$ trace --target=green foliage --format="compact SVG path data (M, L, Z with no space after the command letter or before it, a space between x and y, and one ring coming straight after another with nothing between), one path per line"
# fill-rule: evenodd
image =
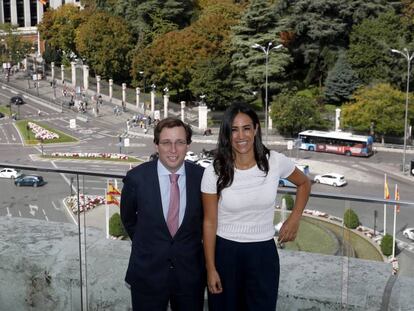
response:
M382 253L386 256L388 256L392 255L393 241L393 236L388 234L385 234L381 241L380 246Z
M328 76L325 83L325 100L329 103L338 104L350 100L353 93L359 85L359 80L356 74L351 67L343 54L340 54L337 61L331 71L329 71Z
M0 62L9 62L13 65L21 62L24 57L31 51L32 44L29 42L22 39L20 35L16 33L17 27L13 25L7 23L5 24L0 24L0 31L2 32L2 36L0 50Z
M286 203L286 209L290 211L293 210L294 204L294 200L292 196L293 195L287 194L286 194L282 196L282 200L284 199Z
M343 105L341 115L341 123L343 128L351 130L355 130L361 132L369 133L371 122L374 122L374 130L377 135L403 135L404 129L405 99L405 94L387 84L377 84L372 86L366 86L359 89L353 96L353 102ZM408 120L413 120L414 116L414 108L411 104L409 108Z
M359 225L359 219L357 215L354 210L353 210L349 208L345 211L344 216L344 223L345 227L352 229L354 229L358 227Z
M127 236L126 230L125 230L121 220L120 214L118 213L114 213L109 220L109 234L112 236L118 237L121 236Z
M350 42L349 49L347 53L348 59L353 69L357 72L360 79L366 84L373 82L401 81L401 71L397 71L391 66L395 63L404 64L405 69L407 61L398 55L393 55L390 50L393 49L402 49L405 45L404 34L408 31L401 22L400 17L392 11L380 15L380 16L374 19L366 19L360 24L354 26L350 37Z
M319 129L327 126L326 122L322 120L321 114L322 108L313 97L309 96L309 94L305 95L288 93L290 94L281 94L275 98L271 107L271 112L270 114L280 134L287 134L294 138L300 131L307 129Z
M76 32L76 48L79 53L93 69L95 73L100 75L104 78L108 79L112 78L116 81L126 82L129 80L130 60L129 52L133 47L131 43L132 39L127 26L123 19L116 17L104 12L98 12L89 17L87 21L79 26Z
M265 90L266 54L260 48L256 49L251 48L253 44L259 44L263 46L267 49L269 42L274 47L280 43L278 31L276 28L276 18L274 5L269 5L269 1L265 0L254 0L250 4L242 16L238 25L233 28L234 34L232 40L232 65L236 70L235 86L241 91L241 95L248 101L252 100L252 91L261 92L261 96L264 106ZM269 93L268 98L271 98L271 94L280 92L283 86L286 68L291 61L291 58L285 49L270 50L268 58L268 87Z

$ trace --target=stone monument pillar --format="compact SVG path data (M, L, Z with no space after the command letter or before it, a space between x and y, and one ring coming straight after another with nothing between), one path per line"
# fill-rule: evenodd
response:
M76 85L76 62L71 62L71 70L72 78L71 82L74 88Z
M96 79L97 87L96 85L97 90L97 94L100 95L101 91L100 90L100 85L101 77L102 76L98 75L97 74Z
M335 111L335 131L339 131L340 129L340 119L341 109L339 108L338 107Z
M65 67L62 63L61 68L61 83L64 84L65 78L64 79L65 74L64 76L65 71Z
M140 88L138 87L136 87L136 108L140 109L139 108L140 100Z
M89 69L88 65L83 65L83 86L85 93L88 90L89 86Z
M208 110L206 105L202 105L200 104L199 108L198 106L199 122L199 129L205 131L207 128L207 118Z
M168 93L163 96L164 100L164 118L167 118L168 116L168 111L169 97Z
M113 92L113 79L109 79L109 98L110 102L112 102Z
M185 113L184 115L185 111L184 113L185 107L185 101L182 101L180 102L181 106L181 119L184 123L185 121Z
M55 78L55 63L53 62L51 62L51 74L52 82L54 82Z

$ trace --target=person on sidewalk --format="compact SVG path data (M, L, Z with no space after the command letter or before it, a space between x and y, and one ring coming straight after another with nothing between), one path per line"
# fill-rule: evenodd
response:
M268 149L262 143L259 119L255 111L245 104L233 104L226 110L220 127L217 152L213 164L207 167L204 173L201 187L204 212L203 237L207 272L207 283L209 291L209 311L228 311L249 310L272 311L276 309L279 279L279 260L274 236L275 232L273 221L279 178L287 178L297 186L297 191L294 209L279 231L279 242L285 242L295 240L301 216L307 202L311 188L309 179L284 155Z
M173 311L202 311L204 302L205 272L203 260L202 233L202 218L203 214L200 187L203 169L199 166L183 160L191 142L192 129L177 118L166 118L161 121L154 130L154 141L159 159L144 163L130 170L125 178L121 198L121 220L132 241L132 250L125 280L130 285L133 310L158 311L165 311L169 303Z

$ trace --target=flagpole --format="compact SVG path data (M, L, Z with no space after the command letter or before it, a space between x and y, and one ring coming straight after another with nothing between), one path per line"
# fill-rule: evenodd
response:
M398 205L394 204L394 212L393 233L393 237L392 254L392 258L395 258L395 251L396 229L396 212L397 206ZM395 197L397 196L398 188L397 183L395 186Z
M107 200L108 200L107 194L107 190L109 185L108 179L107 181L107 186L105 190L105 218L106 234L106 238L109 239L109 208Z
M384 203L384 219L383 234L385 237L386 231L386 203ZM388 175L384 174L384 199L387 199L386 190L385 190L387 186L387 176Z

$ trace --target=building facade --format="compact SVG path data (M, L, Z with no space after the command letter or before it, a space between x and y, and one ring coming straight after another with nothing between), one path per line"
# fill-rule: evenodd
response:
M70 3L80 5L80 0L41 0L43 1L35 0L0 0L0 23L10 23L19 27L20 28L27 28L34 27L42 20L43 14L46 10L50 7L55 9L62 5Z

